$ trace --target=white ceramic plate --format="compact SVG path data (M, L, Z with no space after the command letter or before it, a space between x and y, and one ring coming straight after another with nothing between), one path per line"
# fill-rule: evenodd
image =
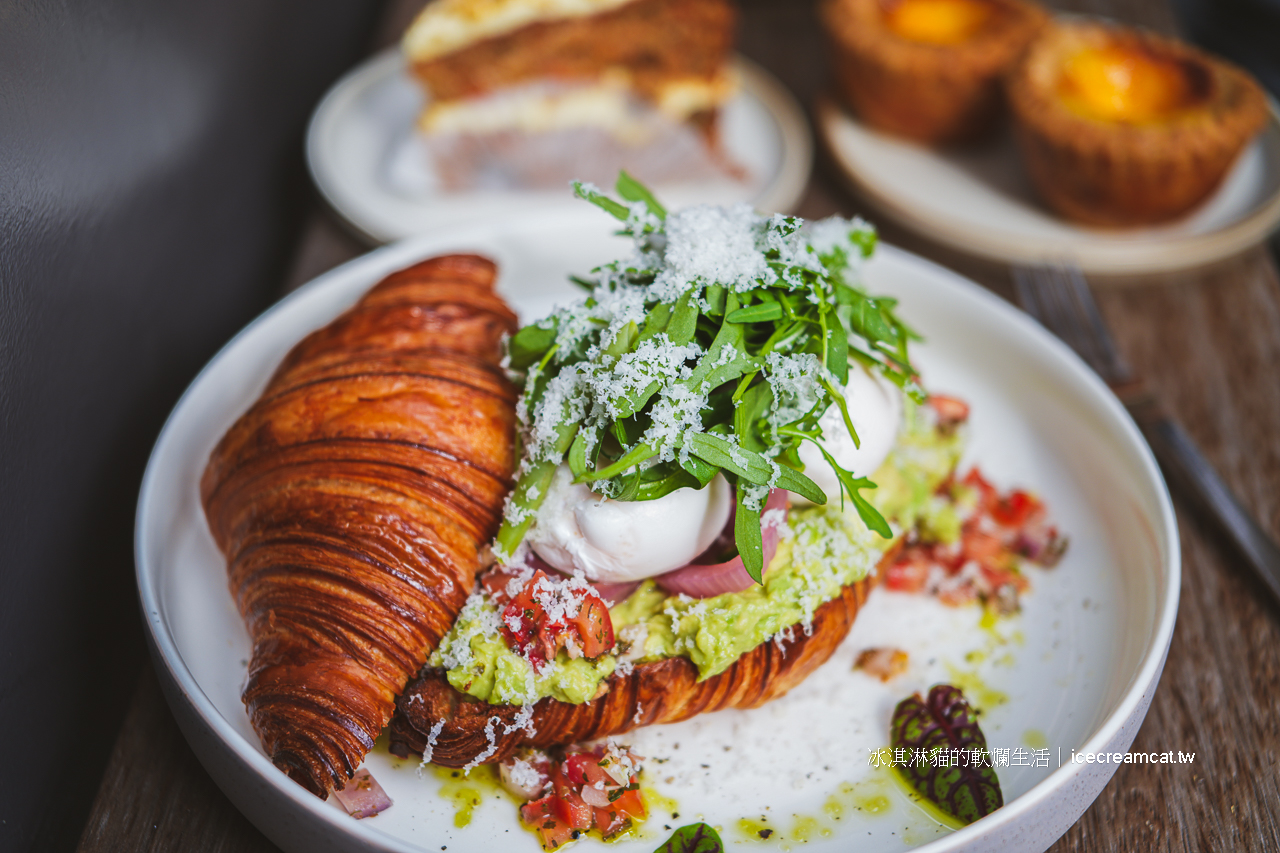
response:
M1041 493L1073 545L1054 571L1035 570L1023 614L984 631L976 608L948 609L929 599L877 590L834 658L791 694L758 710L722 712L634 733L625 738L651 760L647 784L678 802L679 820L659 811L646 825L643 840L611 849L651 851L672 827L701 817L721 827L730 845L751 843L737 821L767 817L783 850L807 835L812 849L896 850L927 843L930 851L1042 850L1070 826L1102 789L1115 765L1072 765L1071 749L1125 751L1145 715L1173 629L1179 589L1179 555L1174 516L1155 462L1121 405L1069 350L998 298L951 272L886 246L866 270L871 290L901 297L904 316L927 337L917 356L930 387L967 398L973 406L971 461L1004 486L1024 485ZM285 299L239 334L203 371L174 410L153 452L140 496L136 534L138 583L157 670L177 719L206 768L235 804L276 843L289 851L538 850L533 837L521 832L511 800L488 795L465 830L455 827L453 805L437 795L440 781L377 747L367 762L396 804L374 819L355 822L333 803L314 798L275 769L261 751L238 696L251 646L226 588L225 567L203 519L196 486L210 451L225 429L250 405L285 352L306 333L328 322L385 274L431 254L459 250L484 252L501 264L500 288L527 319L573 295L564 278L615 256L626 247L604 213L587 211L466 227L384 248L328 273ZM870 749L887 745L889 718L896 701L937 681L958 681L984 710L983 727L992 748L1046 747L1047 767L1009 765L998 770L1008 805L958 833L939 826L869 765ZM911 652L910 671L887 685L850 669L858 648L894 644Z
M483 191L449 193L437 188L428 153L413 127L426 99L419 85L408 76L400 50L392 48L361 64L336 83L316 108L308 130L306 150L311 176L328 203L360 233L375 242L387 242L463 223L576 205L568 190L515 192ZM790 211L805 189L812 160L812 140L804 114L789 92L762 68L739 56L733 63L742 83L740 92L722 109L720 134L730 160L744 167L749 177L743 182L726 179L656 186L657 193L675 207L700 202L723 204L746 200L762 210Z
M1232 255L1265 239L1280 222L1280 120L1273 106L1266 129L1242 154L1218 190L1202 205L1182 219L1163 226L1121 231L1087 228L1059 218L1039 203L1023 170L1010 132L991 144L971 149L939 151L870 129L830 99L821 100L817 112L820 133L848 179L885 213L917 232L962 251L1002 262L1025 263L1073 261L1088 273L1121 274L1165 272L1201 265Z

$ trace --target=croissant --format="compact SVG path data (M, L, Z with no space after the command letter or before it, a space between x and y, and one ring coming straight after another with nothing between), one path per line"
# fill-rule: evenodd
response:
M516 331L516 317L492 290L497 268L483 257L460 255L430 259L384 278L351 309L292 348L255 404L234 424L213 451L201 483L201 496L213 538L227 559L230 590L252 637L252 656L242 698L264 749L276 766L318 797L344 787L392 715L395 699L448 629L474 586L480 548L495 535L514 470L514 392L499 365L501 336Z
M492 705L464 694L450 685L441 669L428 669L410 684L397 702L397 712L390 724L391 752L402 757L429 749L431 762L452 767L501 761L523 746L543 747L595 739L625 732L640 726L681 721L697 714L729 708L755 708L788 692L828 659L847 634L875 582L895 556L895 548L882 558L875 573L842 588L841 595L816 608L809 630L798 624L746 653L723 672L699 682L697 667L684 656L633 665L629 672L616 672L607 679L607 693L578 706L546 697L534 704L531 724L519 718L522 708L511 705Z

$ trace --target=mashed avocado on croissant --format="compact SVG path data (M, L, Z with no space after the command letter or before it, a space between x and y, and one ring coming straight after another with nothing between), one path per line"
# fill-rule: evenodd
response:
M817 608L869 573L892 543L867 528L856 511L833 500L829 505L793 508L774 557L764 574L762 585L705 599L668 595L650 579L610 610L622 657L607 653L593 660L571 657L563 650L538 671L503 639L499 614L483 591L477 590L427 663L447 670L447 679L457 690L493 704L524 704L546 697L576 704L591 700L617 668L682 655L698 666L700 680L719 674L749 650L798 624L804 627ZM873 477L878 486L868 497L900 533L914 528L924 540L950 542L960 535L959 517L951 501L936 492L956 466L964 446L960 432L938 429L928 410L908 402L895 448Z

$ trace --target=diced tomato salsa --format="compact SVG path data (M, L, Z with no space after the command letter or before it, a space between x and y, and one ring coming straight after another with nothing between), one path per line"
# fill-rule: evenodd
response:
M913 593L923 591L930 575L930 563L923 555L913 554L909 555L905 554L888 567L885 578L885 583L888 588L897 591Z
M946 604L957 606L980 600L994 604L1001 609L1017 609L1017 595L1026 592L1030 584L1018 565L1023 558L1047 567L1054 566L1066 548L1066 542L1048 522L1045 503L1026 491L1014 490L1003 494L974 467L959 482L949 481L941 485L939 493L954 500L957 493L967 489L973 506L963 519L958 543L927 542L913 530L895 562L886 570L885 583L890 590L913 593L929 590ZM960 412L961 401L935 397L929 400L941 413L967 417L967 408Z
M928 403L934 410L937 416L939 425L944 428L953 427L967 421L970 413L969 406L966 402L957 398L935 394L928 397Z
M537 832L545 850L554 850L594 829L607 840L631 828L634 822L644 820L646 813L638 782L641 758L609 742L587 750L570 751L560 760L549 760L540 752L526 758L510 758L503 766L518 760L544 777L541 796L525 803L520 810L522 821Z
M572 657L596 658L614 648L615 636L608 607L592 587L582 585L569 589L569 581L552 579L539 568L513 596L510 591L512 579L519 576L504 568L495 568L482 576L481 583L495 605L501 608L502 633L509 647L523 655L537 670L554 659L562 647Z

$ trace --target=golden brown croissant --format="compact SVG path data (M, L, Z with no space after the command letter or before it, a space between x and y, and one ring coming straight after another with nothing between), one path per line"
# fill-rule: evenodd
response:
M213 537L228 560L230 589L252 637L253 653L242 698L263 745L275 765L318 796L343 787L392 715L395 699L454 620L474 584L479 550L495 533L514 469L514 391L499 366L501 335L516 331L516 317L491 288L497 271L491 261L467 254L431 259L387 277L337 320L307 337L288 354L258 401L231 428L213 452L200 486Z
M532 726L521 727L518 706L488 704L455 690L440 669L428 670L411 682L399 699L390 728L392 753L402 756L423 752L430 738L432 763L459 768L478 759L483 763L502 761L521 746L543 747L605 737L646 725L676 722L701 713L730 708L752 708L785 694L827 660L847 635L873 584L894 556L892 549L882 560L878 572L842 589L842 595L821 605L813 614L811 634L799 625L743 655L725 671L698 683L698 669L688 658L676 657L636 665L626 674L615 673L608 678L606 694L578 706L546 697L534 704Z

